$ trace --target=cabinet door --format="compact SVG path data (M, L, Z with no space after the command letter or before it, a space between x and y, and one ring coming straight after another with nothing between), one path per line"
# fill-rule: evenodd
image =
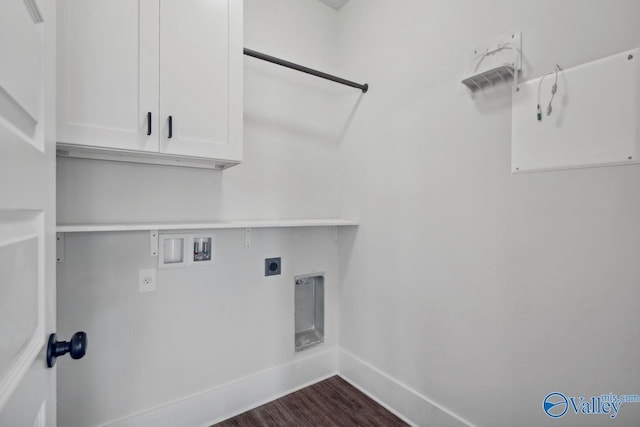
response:
M160 95L161 129L160 151L164 153L241 161L242 152L242 0L160 0ZM172 124L171 136L169 126L169 116Z
M158 113L159 49L158 45L159 5L158 0L58 0L58 87L57 140L66 143L133 150L158 151L159 117ZM151 113L151 135L148 135L147 113Z

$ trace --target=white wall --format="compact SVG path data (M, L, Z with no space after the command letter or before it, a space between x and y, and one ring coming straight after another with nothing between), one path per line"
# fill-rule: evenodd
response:
M61 337L68 337L77 330L88 332L88 354L81 360L60 359L58 365L58 425L67 427L100 425L196 394L264 370L326 350L336 345L337 249L333 230L322 229L255 229L252 233L252 248L246 249L244 243L244 230L228 230L215 232L216 260L214 265L180 269L157 270L157 292L142 294L138 292L138 269L155 267L158 258L149 256L149 233L141 232L67 234L65 261L58 267L58 332ZM326 340L321 346L294 355L294 276L311 272L326 272ZM264 257L282 256L282 276L264 277ZM207 421L213 421L221 414L212 407Z
M121 233L67 234L65 261L58 265L58 335L67 338L78 329L88 332L88 356L76 362L61 358L58 364L59 426L84 427L104 424L278 366L316 354L336 346L337 245L333 228L307 229L252 230L252 248L244 248L244 230L216 231L217 262L209 267L157 271L157 293L138 294L138 269L153 267L157 259L149 256L149 235L143 232ZM245 58L245 163L224 172L72 159L58 159L58 218L60 223L205 220L236 218L316 218L337 216L337 135L334 124L335 88L329 83L250 58ZM246 0L245 5L245 46L329 71L336 67L337 12L313 0ZM316 349L294 355L293 275L326 271L326 342ZM269 278L263 277L264 257L282 256L283 275ZM329 356L326 369L335 372L335 358ZM221 413L212 407L210 422Z
M625 426L640 425L640 404L623 407L616 421L598 416L569 416L555 422L542 413L542 399L553 390L586 397L604 393L638 393L640 380L640 290L638 286L640 243L640 166L627 166L520 175L510 175L510 95L507 88L471 98L460 83L472 47L514 29L523 31L525 79L539 76L558 64L567 68L640 45L640 2L584 0L517 2L505 0L462 1L415 1L352 0L339 12L341 64L345 73L369 82L371 89L364 97L354 94L342 97L343 118L352 117L340 145L341 216L360 218L361 225L349 244L341 245L340 348L478 426L607 425ZM419 425L437 425L423 418Z
M335 93L342 90L325 81L245 56L244 65L244 163L223 172L183 168L58 158L58 223L88 222L92 223L157 220L267 219L336 217L337 213L337 135L334 124ZM273 1L245 0L244 43L246 47L330 72L336 68L337 18L334 10L314 0L277 0Z
M416 406L430 400L478 426L548 425L551 421L541 412L542 398L552 390L587 396L603 393L638 393L640 349L637 276L640 235L640 170L636 165L512 176L510 172L510 98L507 88L471 98L460 83L472 46L516 28L524 33L525 78L538 77L557 63L566 68L640 45L638 1L577 0L528 2L412 1L352 0L337 13L313 0L245 0L245 46L371 84L367 95L245 57L245 164L223 172L59 159L58 212L60 222L86 222L237 218L351 217L361 220L359 229L342 231L338 258L330 230L262 230L255 234L260 243L247 252L239 231L218 232L220 263L203 270L160 272L157 294L136 294L137 269L151 266L144 232L67 236L67 260L59 266L59 332L62 337L82 328L89 330L89 354L82 362L59 361L60 425L96 425L292 360L289 326L292 275L311 269L325 270L342 288L330 297L340 310L327 309L334 323L340 317L339 345L352 364L360 364L365 376L377 370L393 392L414 394ZM187 353L164 354L163 332L173 338L188 330L215 335L211 341L195 341L201 349L182 372L167 368L184 366ZM627 405L614 422L597 417L564 416L556 425L638 425L640 406ZM261 260L277 251L291 268L280 278L267 280L260 275ZM240 313L265 322L268 332L255 342L238 340L253 327ZM405 414L421 425L458 425L419 416L430 412L409 407ZM172 318L161 316L172 303L178 305ZM164 330L151 328L147 322L160 323Z

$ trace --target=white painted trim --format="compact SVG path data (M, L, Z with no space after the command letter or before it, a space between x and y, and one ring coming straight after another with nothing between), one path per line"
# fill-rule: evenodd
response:
M473 424L436 402L390 376L377 368L342 349L337 349L338 365L338 374L344 379L410 425L428 427L475 427Z
M147 426L160 427L188 426L193 427L208 426L242 413L307 386L336 375L336 347L297 360L292 362L274 367L193 395L103 425L103 427L143 427Z

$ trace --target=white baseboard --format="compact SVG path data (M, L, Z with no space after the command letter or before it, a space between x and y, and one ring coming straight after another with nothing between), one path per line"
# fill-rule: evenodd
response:
M474 425L437 403L391 377L373 366L342 349L338 349L338 374L347 381L366 394L409 424L416 426L429 427L475 427Z
M234 416L334 375L337 371L336 348L331 349L305 357L286 364L274 367L197 394L106 424L102 427L143 427L208 426Z
M426 427L476 427L471 423L435 402L346 351L340 349L332 348L323 352L314 354L283 365L277 366L164 405L103 425L103 427L167 427L182 426L205 427L239 414L337 374L395 414L410 425Z

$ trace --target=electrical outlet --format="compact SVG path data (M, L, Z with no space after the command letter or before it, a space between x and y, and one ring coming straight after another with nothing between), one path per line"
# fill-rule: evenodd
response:
M279 257L275 258L271 258L265 259L265 276L278 275L282 274L281 273L281 259L282 258Z
M139 269L139 292L141 293L152 292L156 291L156 269Z

